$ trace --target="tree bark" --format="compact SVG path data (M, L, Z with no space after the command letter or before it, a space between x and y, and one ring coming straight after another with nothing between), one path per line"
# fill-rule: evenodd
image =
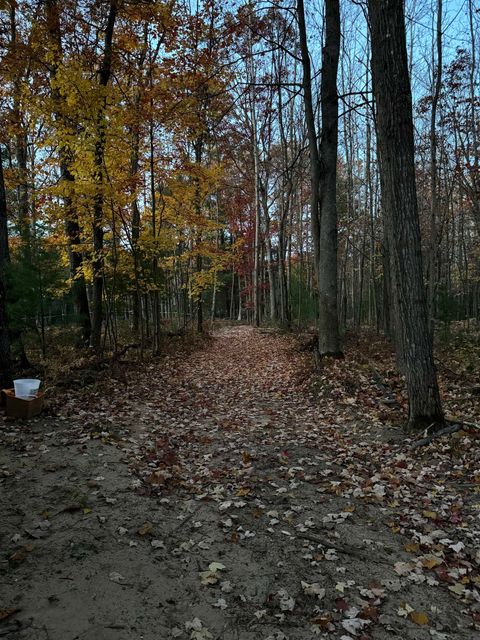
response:
M430 171L431 175L430 196L430 236L427 295L429 319L432 333L434 331L435 321L435 297L437 285L438 257L439 252L437 223L438 217L438 196L437 137L436 122L442 82L442 0L437 0L437 11L436 42L437 56L434 75L434 88L433 93L430 126ZM434 68L434 62L432 58L432 68Z
M304 4L303 0L297 0L297 14L299 26L299 35L303 74L302 80L303 96L310 161L309 165L310 173L310 211L312 240L314 256L315 273L318 283L319 275L320 243L320 208L319 203L320 173L320 162L316 130L315 117L313 105L311 71L311 67L308 46L306 31Z
M107 103L105 94L98 109L97 120L97 137L94 149L94 173L95 193L93 207L93 250L94 254L92 262L93 276L92 301L92 328L90 342L92 348L99 349L101 345L101 336L103 320L103 250L104 230L103 226L104 182L104 165L106 141L106 126L105 115ZM117 0L111 0L110 4L105 36L105 45L102 63L98 73L99 86L106 90L111 76L114 26L117 14Z
M257 116L256 111L255 90L256 76L253 53L252 31L249 31L247 75L248 81L250 85L249 90L249 100L251 127L251 138L254 179L254 245L253 249L254 257L254 261L252 275L253 311L253 321L255 326L259 328L261 319L260 298L260 261L261 235L260 231L261 223L260 217L261 213L260 206L260 163L258 143Z
M8 232L7 223L7 205L5 187L3 173L3 165L0 147L0 389L11 387L12 382L10 348L10 342L6 304L6 293L7 289L6 282L7 266L9 262Z
M81 230L79 225L77 212L71 195L75 181L70 169L73 158L71 154L64 145L59 145L60 178L63 188L63 199L65 211L65 229L68 241L69 260L70 264L71 289L76 313L79 317L82 329L82 342L88 346L91 330L91 324L85 278L83 271L83 256L81 248ZM62 128L68 128L65 119L61 95L56 84L59 67L62 59L62 43L61 38L59 9L57 0L46 0L45 5L47 26L53 51L53 60L50 66L50 72L52 96L55 107L57 124Z
M23 115L22 90L22 84L27 81L28 71L28 61L20 54L17 36L17 3L11 1L9 10L10 24L10 49L16 60L16 70L14 78L12 95L13 101L11 113L15 130L14 138L15 142L16 176L17 185L18 227L25 250L25 254L30 260L30 245L31 239L29 193L28 148L27 132Z
M338 325L337 243L336 174L338 132L338 99L336 83L340 43L340 13L338 0L325 0L326 14L326 39L322 57L321 103L322 115L322 130L320 148L318 148L312 94L311 69L306 32L304 4L303 0L297 0L297 12L303 73L302 83L308 142L310 155L311 207L311 225L315 270L319 295L319 334L318 349L321 356L341 356Z
M404 365L409 404L408 429L414 429L440 425L444 422L433 356L432 336L428 324L426 293L423 281L421 244L415 176L412 101L407 59L403 0L368 0L368 7L372 47L372 71L373 87L377 110L376 126L383 208L392 275L392 291L396 316L396 348Z
M326 38L322 56L321 96L322 130L320 145L321 176L320 183L320 251L318 284L320 309L319 318L319 335L318 348L321 356L341 356L338 325L337 290L337 209L336 199L338 127L338 110L337 75L340 47L340 15L339 0L325 0L326 18Z

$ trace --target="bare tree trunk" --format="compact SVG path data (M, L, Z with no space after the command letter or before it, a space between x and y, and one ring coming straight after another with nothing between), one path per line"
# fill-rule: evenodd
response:
M247 69L247 76L250 84L249 99L251 130L251 138L254 178L254 212L255 216L254 225L254 262L252 276L254 326L260 326L260 317L261 313L260 304L260 226L260 177L259 173L260 169L260 162L258 146L257 117L255 99L255 71L253 53L252 35L250 30L248 43L249 49L249 55Z
M480 158L478 134L479 119L478 118L478 98L476 98L476 89L475 74L477 70L476 51L476 45L477 41L475 36L473 16L474 12L479 10L474 8L474 0L468 0L468 6L471 54L471 62L469 78L469 83L472 138L472 153L473 157L472 186L471 193L477 226L478 231L480 235Z
M277 319L278 314L277 309L277 297L275 276L272 253L272 247L270 225L270 218L268 210L267 196L264 189L262 192L262 203L264 219L264 226L265 246L267 263L267 267L269 286L269 305L270 309L269 313L270 321L274 323Z
M150 184L151 212L152 235L154 240L156 240L161 227L161 222L157 221L157 203L155 183L154 143L154 123L152 119L149 124L149 162ZM158 277L159 273L158 258L155 253L152 260L152 272L155 289L152 295L152 312L153 334L153 354L157 355L160 348L160 334L161 330L160 313L160 300L158 288Z
M92 303L92 329L90 339L90 345L95 349L99 349L101 345L101 336L103 320L103 268L104 264L103 253L104 230L103 226L104 184L104 161L106 141L106 122L105 118L107 105L106 95L104 95L97 116L97 137L94 149L94 173L95 193L93 207L93 248L94 254L92 262L93 274ZM113 35L117 11L118 0L110 0L109 12L105 36L104 54L101 66L98 73L99 84L105 91L111 77L113 40Z
M7 217L7 205L3 171L3 163L0 146L0 389L10 387L12 383L12 379L10 349L10 340L6 304L6 298L7 288L6 284L7 266L10 260L9 255Z
M137 196L140 162L141 103L143 84L143 68L146 58L148 47L148 26L144 25L144 41L137 64L135 81L137 85L134 92L134 105L135 120L130 129L131 139L131 158L130 171L132 179L133 200L132 205L131 244L134 264L134 270L135 292L133 296L132 315L132 326L134 333L140 337L141 349L143 353L144 341L143 323L140 315L141 309L140 264L139 240L140 234L140 210ZM151 72L149 78L151 84Z
M432 334L434 330L435 304L435 296L437 285L438 259L438 233L437 229L438 211L438 190L437 145L437 136L436 125L438 104L442 85L442 0L437 0L437 12L436 43L437 53L436 66L434 76L435 82L432 100L431 118L430 125L430 164L431 182L430 197L431 201L430 208L430 239L429 254L428 277L428 313Z
M376 243L374 217L373 190L371 154L371 130L370 121L368 121L366 135L366 188L368 196L368 209L370 236L370 268L369 272L370 278L370 288L369 319L372 323L372 318L375 317L375 325L378 332L379 326L378 297L376 283L376 274L375 270L376 264Z
M306 125L310 160L309 164L311 189L310 196L310 204L311 226L315 274L318 282L319 278L320 250L320 204L319 193L321 176L320 171L320 161L317 138L312 92L311 67L308 46L306 30L304 4L303 0L297 0L297 14L299 26L299 35L303 74L302 83Z
M140 340L143 347L143 325L140 321L141 299L140 282L139 248L138 244L140 233L140 211L136 192L139 167L139 153L140 141L139 122L133 124L132 133L132 140L131 163L130 171L132 178L134 193L132 204L131 246L132 250L134 265L134 270L135 292L133 298L133 314L132 323L134 334L141 334ZM140 100L140 92L137 92L135 99L135 105L138 110Z
M259 186L259 164L257 140L257 133L255 107L252 99L252 110L251 114L252 120L252 139L254 163L254 191L255 213L254 255L253 284L254 319L254 323L256 327L260 326L260 235L260 209Z
M397 324L396 347L401 353L401 359L404 364L409 404L408 428L414 429L443 424L443 415L433 357L432 338L428 323L426 294L423 281L420 232L415 177L412 102L408 71L403 0L368 0L372 47L372 80L377 109L376 126L383 205L392 274L392 285Z
M318 147L312 97L311 70L306 32L304 6L303 0L297 0L297 14L299 25L300 46L303 71L303 93L310 157L311 201L311 225L316 277L319 295L319 339L318 344L319 354L325 356L329 355L338 357L341 353L339 343L337 289L337 219L336 196L336 175L338 128L338 99L336 83L340 45L340 13L338 0L325 0L326 14L326 39L322 57L321 103L322 111L322 131L320 149Z
M287 255L288 244L287 235L287 223L290 218L290 212L292 204L292 194L293 190L292 175L292 168L289 161L289 145L287 137L283 115L284 109L282 91L282 73L284 66L281 59L276 62L276 68L278 99L278 120L280 136L280 144L282 153L283 165L280 199L280 215L278 233L279 268L278 275L280 306L280 322L282 326L288 326L291 320L288 290Z
M326 37L322 58L321 94L322 132L320 147L321 176L320 185L320 214L321 218L320 241L319 280L318 282L320 311L319 318L319 339L318 343L320 355L341 356L338 325L337 288L337 208L336 200L338 123L337 73L340 47L340 15L339 0L325 0L326 18Z

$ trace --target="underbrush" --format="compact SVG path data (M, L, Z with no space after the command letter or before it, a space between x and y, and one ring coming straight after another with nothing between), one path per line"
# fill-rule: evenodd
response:
M344 341L344 359L338 360L328 358L322 361L319 369L310 374L308 384L313 397L331 407L332 411L346 410L353 419L365 419L376 424L400 426L404 423L408 409L404 378L397 366L393 346L386 338L365 328L358 336L347 332ZM456 421L478 421L480 413L480 332L472 330L468 333L462 328L452 327L450 342L437 338L435 348L435 359L446 418Z
M121 376L124 369L139 366L156 358L161 358L181 350L187 353L192 349L200 348L209 338L209 333L199 334L193 331L179 331L168 323L164 323L158 352L153 353L153 339L146 337L142 346L126 321L125 323L119 323L116 343L106 340L102 351L98 352L87 346L81 344L81 332L77 326L56 326L48 327L45 333L45 344L43 349L37 334L32 331L24 335L24 348L30 366L21 367L17 362L15 376L29 376L40 377L46 390L56 387L82 387L94 383L102 378Z

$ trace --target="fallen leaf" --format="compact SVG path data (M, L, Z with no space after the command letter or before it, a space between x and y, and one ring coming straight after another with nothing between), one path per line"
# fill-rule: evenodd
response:
M342 620L341 624L344 629L351 634L356 635L358 631L360 631L371 622L360 618L353 618L355 619Z
M152 540L151 542L151 546L154 548L158 548L165 549L165 544L163 541L159 540Z
M421 558L421 562L422 566L426 568L431 569L442 564L443 560L442 559L432 555L428 555Z
M264 617L267 613L267 610L265 609L261 609L263 610L259 610L255 611L253 615L259 620Z
M8 618L21 610L20 608L8 608L6 609L0 609L0 621L2 621Z
M325 596L326 592L325 588L321 587L318 582L314 583L309 583L302 581L301 584L303 590L306 595L317 596L320 600Z
M203 626L203 624L199 618L194 618L193 620L185 623L186 629L191 631L190 638L192 640L208 640L214 638L207 628Z
M126 578L118 572L112 571L109 575L109 579L113 582L120 584L125 584L126 580Z
M410 612L409 617L415 624L420 625L424 625L428 624L429 620L428 616L426 613L419 611L412 611L414 612Z
M412 613L416 610L407 603L403 603L397 610L398 615L402 617L406 618Z
M461 583L457 582L454 586L449 586L449 590L459 596L464 595L465 589L465 585Z
M223 610L227 608L228 607L227 603L224 598L219 598L212 606Z
M282 611L293 611L295 605L295 601L288 593L286 589L280 589L276 594L279 599L279 606Z
M28 554L32 552L34 548L34 544L27 544L22 547L18 550L13 553L8 559L13 562L20 563L24 561L28 556Z
M147 521L137 530L138 535L143 536L144 536L152 532L153 528L153 524L152 523Z

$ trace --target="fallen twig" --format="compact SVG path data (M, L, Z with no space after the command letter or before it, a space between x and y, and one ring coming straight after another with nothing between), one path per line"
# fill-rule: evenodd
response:
M459 423L461 426L465 426L473 429L480 430L480 425L475 423L467 422L463 421Z
M465 375L463 372L461 373L455 371L446 365L440 358L436 357L434 359L437 363L441 365L442 368L446 371L447 371L457 377L465 377Z
M462 430L466 427L472 429L480 430L480 426L474 423L466 422L455 422L435 432L429 436L418 440L413 443L410 448L413 449L430 444L430 443L439 438L445 435L449 435Z
M325 538L307 533L295 533L296 537L320 544L326 548L335 549L338 553L342 553L353 556L363 561L382 563L382 561L375 558L370 554L363 553L362 551L348 545L346 546L343 545L339 546Z

